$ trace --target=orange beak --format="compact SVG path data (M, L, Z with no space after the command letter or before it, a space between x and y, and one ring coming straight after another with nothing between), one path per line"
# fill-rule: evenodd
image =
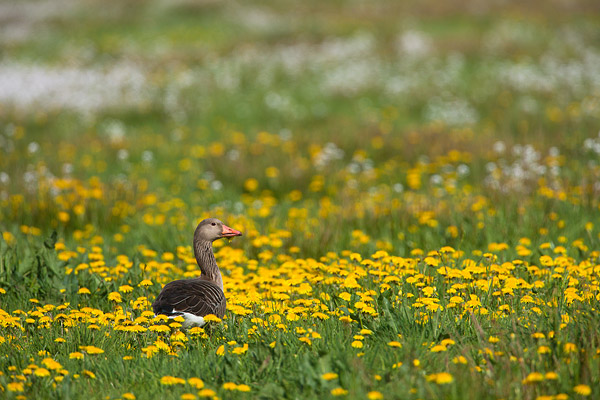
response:
M242 233L223 224L222 237L227 237L242 236Z

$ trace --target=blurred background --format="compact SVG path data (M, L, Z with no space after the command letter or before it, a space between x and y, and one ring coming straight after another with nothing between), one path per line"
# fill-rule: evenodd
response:
M317 256L334 247L394 250L402 255L417 248L447 243L460 245L468 234L482 235L468 247L530 234L519 226L529 205L545 210L532 224L543 227L548 212L561 212L565 206L574 218L581 210L560 204L574 193L582 195L577 206L597 209L600 143L600 3L596 1L275 1L115 1L29 0L0 2L0 226L5 231L43 234L57 228L61 237L130 246L133 242L161 248L188 242L193 223L204 215L217 215L250 232L254 240L274 233L287 246Z

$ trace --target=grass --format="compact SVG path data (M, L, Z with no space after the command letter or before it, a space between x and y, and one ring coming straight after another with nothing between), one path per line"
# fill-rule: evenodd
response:
M595 398L600 393L599 280L599 103L597 6L593 1L543 8L533 2L474 10L464 3L411 2L380 4L361 2L142 3L133 5L65 2L60 16L38 1L35 15L26 5L14 6L5 28L0 107L0 389L3 398L118 399L176 398L561 399ZM216 258L223 272L228 308L226 319L183 331L178 322L155 319L149 306L166 281L199 275L190 245L195 224L212 215L245 234L230 242L215 242ZM34 63L37 75L20 74ZM45 35L28 30L33 20Z

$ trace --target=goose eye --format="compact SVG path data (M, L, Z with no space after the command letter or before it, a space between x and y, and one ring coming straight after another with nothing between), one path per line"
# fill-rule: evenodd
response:
M210 224L213 226L216 226L216 223L214 222Z

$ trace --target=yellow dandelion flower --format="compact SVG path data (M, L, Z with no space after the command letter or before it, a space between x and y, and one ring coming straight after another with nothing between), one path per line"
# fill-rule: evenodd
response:
M533 383L540 382L544 380L544 375L538 372L533 372L529 374L528 375L522 382L524 384L528 384Z
M119 286L119 291L124 293L128 293L132 291L133 291L134 288L132 286L128 285L123 285Z
M447 351L447 347L443 345L436 345L432 347L430 351L435 353L438 352L442 352Z
M245 384L240 384L239 386L238 384L237 390L243 392L249 392L251 390L250 386L249 386Z
M42 364L44 364L47 368L51 370L55 370L62 369L62 365L51 358L46 358L42 360Z
M565 343L563 347L565 353L572 353L577 351L577 346L573 343Z
M443 384L447 384L452 383L454 379L452 375L446 372L439 372L441 373L432 374L427 376L426 378L428 381L432 381L439 385Z
M73 352L69 354L69 358L72 359L82 359L84 358L84 354L80 352Z
M435 382L438 384L447 384L453 382L454 378L453 377L450 373L442 372L440 373L438 373Z
M306 337L300 337L299 340L300 341L305 343L309 345L312 345L312 342L310 338Z
M247 191L252 192L254 191L258 188L259 184L258 180L254 178L248 178L244 183L244 187Z
M146 287L154 285L152 281L148 279L143 279L138 285L138 286L142 286Z
M193 400L197 398L194 394L189 393L185 393L180 396L180 399L183 400Z
M367 394L367 398L370 400L379 400L383 399L383 394L377 391L372 391Z
M129 393L124 393L121 397L125 400L135 400L136 398L136 397L133 393L127 392Z
M334 396L340 396L348 394L348 391L340 387L338 387L331 390L331 394Z
M337 296L346 301L350 301L351 297L351 294L347 292L342 292Z
M575 392L576 393L582 396L589 396L592 392L590 386L583 384L582 384L575 386L573 389Z
M543 376L548 380L557 380L558 378L558 374L554 372L548 372Z
M352 342L351 346L354 348L363 348L363 342L359 340L356 340Z
M538 354L547 354L551 353L551 349L547 346L539 346L537 350Z
M399 342L395 341L391 341L387 343L388 345L388 346L392 347L401 348L402 346L403 345Z
M223 389L228 390L236 390L237 388L237 384L233 382L227 382L222 385Z
M214 390L209 389L203 389L199 391L198 394L201 397L213 397L217 394L216 393Z
M226 346L222 345L218 347L216 351L216 354L221 356L224 355L225 351L225 347Z
M338 374L337 373L329 372L330 373L326 373L322 375L321 374L321 378L327 381L329 381L338 378Z
M113 301L117 303L121 303L122 301L122 299L120 293L116 292L112 292L108 294L108 299L109 301Z
M84 287L83 287L78 290L78 294L84 294L88 295L91 294L90 290Z
M82 348L89 354L101 354L105 351L95 346L83 346Z
M203 388L204 387L204 383L202 379L195 377L193 377L188 379L188 383L196 389L199 390Z
M13 392L23 392L24 390L24 384L21 382L9 382L6 387L8 391Z
M91 371L87 370L85 370L84 369L83 374L86 376L92 379L96 379L96 375Z
M186 382L184 379L171 376L164 376L160 379L160 383L163 385L170 385L185 384Z
M50 372L45 368L37 368L34 372L35 375L41 377L43 377L50 376Z
M246 343L241 347L237 347L232 350L232 353L235 354L243 354L247 352L248 348L248 344Z
M222 321L222 320L213 314L209 314L205 316L204 317L204 321L209 322L216 322L218 323Z

